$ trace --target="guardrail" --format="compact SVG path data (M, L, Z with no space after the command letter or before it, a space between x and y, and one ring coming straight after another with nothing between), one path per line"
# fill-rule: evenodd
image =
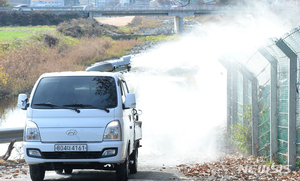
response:
M16 139L16 141L23 141L23 136L24 128L22 127L18 127L20 128L1 128L0 131L0 143L6 143L10 142L14 139Z
M154 10L152 11L161 10L238 10L245 9L245 7L231 6L216 6L205 5L201 6L187 6L183 7L161 6L156 7L144 6L134 6L112 7L107 6L105 7L90 7L87 9L92 11L95 10L102 10L106 11L113 10L111 11L128 10Z
M72 11L71 10L75 11L78 10L82 11L83 9L83 7L29 7L32 8L35 10L39 10L50 11L65 10L64 11L68 10ZM16 7L0 7L0 10L5 11L5 10L10 11L14 10L17 11L18 11ZM27 9L29 8L25 8L23 9ZM23 8L21 7L20 7L21 9Z
M223 5L190 5L182 7L181 6L177 7L171 6L164 6L152 7L145 5L142 6L138 5L134 6L134 5L126 5L124 6L109 6L89 7L85 6L63 7L46 7L34 6L30 7L33 8L35 12L36 11L118 11L139 10L148 10L152 11L165 10L175 10L180 11L185 10L204 11L253 11L254 7L249 6L245 6ZM270 6L269 9L275 11L287 9L292 9L299 8L299 6L284 7L280 6ZM0 7L0 11L13 11L15 7Z
M248 9L246 8L248 7L236 6L224 6L208 5L205 5L201 6L188 6L182 7L162 6L155 7L145 6L120 6L122 7L116 6L112 6L92 7L84 7L86 6L78 7L79 6L73 7L31 7L36 11L118 11L137 10L151 10L155 11L160 10L179 10L177 11L184 10L195 10L220 11L224 11L222 10L231 11L240 11ZM15 7L0 7L0 10L5 11L5 10L10 11L14 10Z

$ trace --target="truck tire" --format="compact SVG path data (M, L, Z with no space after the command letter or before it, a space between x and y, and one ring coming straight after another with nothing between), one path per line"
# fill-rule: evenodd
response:
M64 171L66 174L71 174L73 170L72 168L65 168Z
M138 163L138 148L136 148L130 156L130 173L133 174L137 173Z
M37 165L29 165L30 176L32 181L43 181L45 174L45 168L41 166Z
M128 180L129 170L129 162L128 155L126 159L123 163L119 164L121 165L116 165L116 174L117 180L122 181L126 181Z

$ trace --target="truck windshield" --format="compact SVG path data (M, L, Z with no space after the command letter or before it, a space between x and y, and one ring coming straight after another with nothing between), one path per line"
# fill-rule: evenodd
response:
M66 76L64 77L46 77L40 80L33 96L32 105L31 103L32 108L41 109L60 109L63 107L79 107L84 109L107 108L113 108L117 106L117 95L115 79L113 77L103 76Z

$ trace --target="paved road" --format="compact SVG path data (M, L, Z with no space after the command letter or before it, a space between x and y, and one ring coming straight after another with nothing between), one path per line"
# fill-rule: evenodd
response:
M98 181L116 181L115 175L115 171L108 171L88 170L74 170L72 174L57 174L53 171L48 171L46 172L45 181ZM162 181L163 180L186 180L189 178L187 178L176 169L178 168L172 167L166 167L165 169L156 167L157 168L153 167L152 168L148 167L140 167L138 173L136 174L131 174L129 178L129 180L135 181L142 180L140 181L158 180ZM20 178L8 179L0 179L2 181L6 181L10 180L17 181L31 181L29 174L27 175L22 175L22 177L18 176Z
M142 181L159 180L157 181L172 180L192 180L196 178L193 178L184 176L177 168L176 165L183 164L189 164L205 162L210 162L227 153L228 152L224 150L230 150L227 144L221 144L227 142L224 140L219 140L223 137L220 137L216 143L218 143L218 148L208 148L209 144L205 143L206 146L201 146L203 147L202 151L193 151L189 150L176 152L168 147L167 146L159 152L153 152L154 148L150 149L147 146L140 148L139 160L138 173L134 174L130 174L129 180L136 181L140 180ZM115 171L89 170L77 170L75 169L72 174L57 174L53 171L46 171L45 181L111 181L116 181L116 176ZM31 181L28 169L28 165L25 163L20 163L9 166L5 166L0 164L0 181L6 181L10 180L15 181ZM210 142L214 141L206 138ZM214 136L210 136L215 138L218 136Z

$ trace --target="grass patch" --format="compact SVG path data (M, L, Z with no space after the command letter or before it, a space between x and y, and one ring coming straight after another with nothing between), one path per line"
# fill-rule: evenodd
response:
M14 27L8 26L10 27L0 27L0 31L26 31L35 32L46 31L53 30L51 31L55 30L56 26L20 26Z
M33 33L21 32L12 32L0 31L0 41L4 41L11 40L18 38L27 37L33 35Z
M121 33L125 33L129 34L139 31L140 28L138 27L131 27L125 26L121 26L117 28L120 30L116 32Z
M26 27L22 26L13 27L9 26L10 27L0 27L0 45L4 43L8 44L8 42L14 47L16 47L16 45L24 44L26 42L30 40L36 41L40 41L42 39L40 38L42 34L53 34L55 31L55 26L30 26Z
M145 36L145 35L143 36L138 36L138 40L145 41L151 41L156 42L160 41L173 40L177 39L179 37L176 35L157 35L153 36L155 35Z
M136 16L132 21L132 22L125 26L130 27L138 27L140 29L153 29L160 26L163 26L163 22L161 21L156 20L152 19L147 19L144 17Z
M123 35L111 37L116 40L123 40L121 39L130 40L135 40L137 37L137 40L142 42L149 41L156 42L161 41L174 40L178 39L178 35L176 34L172 35Z
M77 46L79 44L80 40L78 39L67 36L62 36L60 41L68 46Z

